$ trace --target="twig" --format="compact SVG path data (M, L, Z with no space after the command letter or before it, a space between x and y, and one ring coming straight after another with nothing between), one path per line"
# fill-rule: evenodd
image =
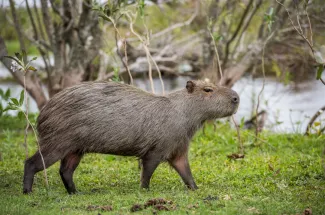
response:
M257 115L258 111L260 103L260 97L264 90L265 84L265 58L264 60L265 52L265 48L267 43L272 37L274 33L273 31L271 34L266 40L263 47L262 54L262 65L263 81L262 88L260 92L259 93L257 103L256 109L256 113ZM255 143L257 142L258 134L259 130L258 132L258 117L256 117L256 126L255 135L256 133Z
M36 4L36 0L34 0L33 3L34 12L36 16L36 20L40 34L40 36L44 41L45 39L45 34L42 27L40 16L38 12L38 9Z
M251 21L255 14L258 10L259 8L262 4L262 0L259 0L255 6L253 11L251 12L240 33L237 40L235 45L234 48L231 58L232 59L235 55L236 52L238 55L237 49L238 45L240 42L243 36L244 32L246 32L247 29L251 22Z
M199 11L199 2L201 1L197 0L196 3L195 11L193 15L186 21L181 23L177 23L159 32L152 35L151 38L156 38L162 36L167 33L178 28L190 25L196 17L198 15Z
M234 118L234 115L231 116L233 117L231 117L236 128L238 141L239 145L239 148L238 146L240 153L240 154L244 154L244 149L241 139L240 133L240 129L236 122Z
M135 31L133 27L133 21L131 17L127 12L126 15L128 18L130 22L130 29L133 34L138 37L138 38L142 44L143 47L146 53L147 63L148 61L149 79L152 92L153 93L155 93L153 80L152 77L152 66L150 60L150 59L153 61L156 68L158 72L162 87L163 94L165 94L164 90L164 86L160 71L160 70L157 64L154 60L150 53L148 46L149 41L148 30L147 31L147 40L145 40L136 32ZM145 28L147 29L146 26L145 24Z
M149 77L150 84L152 92L153 94L154 92L155 94L154 87L152 76L152 69L149 56L150 53L142 37L136 32L135 31L133 27L133 21L131 17L127 12L126 15L128 17L130 24L130 29L133 34L139 39L143 46L143 47L145 50L148 63Z
M239 150L241 154L244 154L244 149L243 145L241 141L240 133L240 129L236 122L234 118L234 115L231 116L233 117L231 117L236 128L238 141L239 145ZM218 52L215 41L212 34L210 30L209 29L210 36L211 36L214 43L214 47L217 57L217 61L219 66L220 78L221 76L220 81L221 81L223 77L222 69L221 66Z
M307 7L306 5L305 12L308 20L310 31L310 40L312 47L313 45L313 33L311 23L308 12L307 11Z
M149 55L150 59L151 59L155 66L157 70L159 78L161 83L162 89L162 95L165 95L165 91L164 84L162 78L160 69L157 64L156 62L150 54Z
M164 84L162 79L161 72L156 62L151 55L149 51L148 54L148 55L154 64L157 70L159 78L161 83L162 89L162 94L165 95L165 93ZM149 36L149 32L147 26L144 21L144 17L142 20L146 31L146 37L147 35L146 39L147 43L146 41L146 46L150 45L149 44L150 39Z
M28 156L28 151L27 138L29 125L28 121L26 121L26 125L24 139L25 152L26 156L26 160L28 159L29 155ZM26 90L26 73L24 73L24 92L25 104L26 110L25 115L28 116L28 100Z
M304 35L304 33L301 26L300 21L300 17L298 8L297 4L295 4L296 12L296 16L299 29L302 35L303 33Z
M118 40L117 36L119 36L119 38L122 38L120 34L118 29L117 29L115 21L110 17L108 17L111 21L113 24L113 26L115 30L115 35L116 49L117 49L116 51L121 60L123 65L127 71L129 75L130 80L130 84L133 85L133 80L132 75L129 69L127 62L127 57L126 46L126 42L123 43L124 47L125 57L126 57L126 61L124 61L123 57L119 50L118 44ZM125 41L125 40L126 39L122 40Z
M33 131L38 147L38 148L42 162L44 170L44 175L46 186L47 188L48 186L48 181L47 172L44 159L42 153L41 154L41 149L39 143L37 135L36 130L28 118L28 117L24 111L22 110L21 110L25 116L26 119L28 123L31 127Z
M22 29L17 16L16 11L15 4L13 0L8 1L10 2L11 13L12 15L15 28L15 29L17 33L20 45L21 50L26 50L25 45L25 43L22 35L23 35ZM27 56L24 56L23 58L24 62L27 62Z
M55 46L54 45L54 43L53 36L54 38L53 29L53 25L52 20L48 7L48 1L46 0L41 0L41 9L43 18L44 28L45 26L45 31L49 41L50 41L51 47Z
M325 146L322 154L322 161L324 172L324 177L325 175Z
M143 44L144 49L145 49L147 61L148 63L149 76L150 84L152 92L153 93L155 93L153 80L152 75L152 66L150 60L150 56L149 58L150 53L147 47L145 47L147 46Z
M231 44L237 36L239 32L242 27L244 21L250 9L253 2L253 0L250 0L247 6L246 7L244 12L234 33L231 38L227 41L225 49L225 56L223 60L223 65L225 66L227 64L228 60L230 46Z
M128 66L128 62L127 51L127 46L126 39L124 39L124 48L125 60L126 68L128 72L130 80L130 84L133 85L133 78Z
M310 120L308 124L307 128L305 132L305 135L309 135L310 131L310 129L315 121L325 110L325 105L324 107L320 108L314 115Z
M292 25L298 34L306 41L310 48L313 54L314 59L316 59L315 56L315 52L313 46L306 36L302 33L304 32L300 32L294 24L292 19L291 19L289 10L280 2L277 0L275 1L282 6L286 11L288 15L288 17ZM301 28L300 23L298 23L300 28Z
M215 52L217 57L217 61L219 69L220 77L220 83L223 77L222 70L220 62L219 54L217 48L214 37L213 36L211 31L209 29L209 33L212 39L214 46Z

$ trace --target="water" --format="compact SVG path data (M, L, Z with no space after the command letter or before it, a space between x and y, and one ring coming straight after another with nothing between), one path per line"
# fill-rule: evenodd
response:
M267 78L264 91L261 96L260 106L259 110L266 110L268 114L267 120L265 125L267 129L277 132L304 132L310 118L317 110L325 105L325 87L320 81L314 80L307 81L299 84L291 85L285 85L274 80L275 79ZM248 77L244 77L234 85L233 89L239 93L241 101L237 114L235 115L235 119L239 122L242 118L246 119L250 119L253 112L253 104L256 105L253 101L257 101L257 96L262 86L262 79L259 78L254 80ZM185 87L186 81L190 79L186 77L177 77L179 78L167 79L164 80L165 91L168 92L183 88ZM12 97L18 98L22 88L21 86L14 82L7 83L0 83L0 88L4 90L10 88ZM151 91L149 80L135 79L135 85L144 90ZM155 77L154 82L155 90L156 94L162 94L161 84L159 79ZM38 112L36 103L31 99L29 102L29 112ZM0 67L0 77L10 75L5 69ZM325 124L325 116L321 117L324 119L323 124ZM9 114L15 114L12 110ZM4 107L6 103L2 101Z

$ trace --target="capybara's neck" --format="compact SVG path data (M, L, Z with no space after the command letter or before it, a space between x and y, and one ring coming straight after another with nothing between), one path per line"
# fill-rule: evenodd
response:
M183 126L185 126L188 132L189 138L191 138L195 133L203 124L208 118L207 114L204 114L202 108L199 107L199 103L195 100L189 95L188 94L186 90L181 90L168 94L167 96L170 100L175 110L183 116L178 119L183 120Z

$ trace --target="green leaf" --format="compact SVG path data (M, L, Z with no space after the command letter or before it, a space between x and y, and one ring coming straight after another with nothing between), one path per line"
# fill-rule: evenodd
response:
M12 103L8 103L10 104L3 110L3 112L7 112L9 110L16 110L18 109L14 107Z
M322 123L318 122L314 122L314 126L316 126L316 127L320 125Z
M8 88L4 96L4 99L7 100L8 100L11 94L11 92L10 88Z
M0 89L0 97L4 97L4 93L2 89Z
M21 110L19 113L18 111L18 117L20 120L24 119L24 114Z
M22 49L22 58L23 56L22 60L22 62L25 57L27 60L27 54L25 49ZM25 63L26 63L26 62L25 61Z
M213 35L214 40L217 42L222 40L224 38L220 35Z
M22 106L24 102L24 90L22 90L20 94L19 105Z
M12 101L14 105L19 106L19 103L17 99L15 98L10 98L11 102Z
M105 15L100 14L99 17L100 17L109 22L111 22L111 20Z
M316 78L318 81L321 77L324 70L324 65L319 65L317 71Z
M35 67L31 66L30 67L29 65L28 70L34 71L38 71L37 70Z
M34 61L38 58L36 57L34 57L30 60L33 61Z
M21 54L17 52L18 53L15 53L16 58L21 61L22 61L22 55Z

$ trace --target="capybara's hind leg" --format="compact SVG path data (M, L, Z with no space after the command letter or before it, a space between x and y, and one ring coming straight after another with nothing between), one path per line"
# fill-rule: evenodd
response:
M150 180L155 170L158 166L160 164L161 160L157 158L158 157L153 154L146 154L142 159L142 163L141 161L142 166L141 173L141 188L144 188L149 189Z
M34 177L35 174L40 171L44 169L44 167L42 159L38 150L33 156L26 160L24 170L23 189L23 193L26 194L32 192L32 188ZM53 164L61 158L59 158L47 155L49 154L44 153L42 154L43 156L46 169L47 168Z
M67 155L61 160L60 173L61 178L68 193L71 194L75 193L76 191L75 185L73 181L73 174L79 163L82 157L82 154L76 153L71 153Z

